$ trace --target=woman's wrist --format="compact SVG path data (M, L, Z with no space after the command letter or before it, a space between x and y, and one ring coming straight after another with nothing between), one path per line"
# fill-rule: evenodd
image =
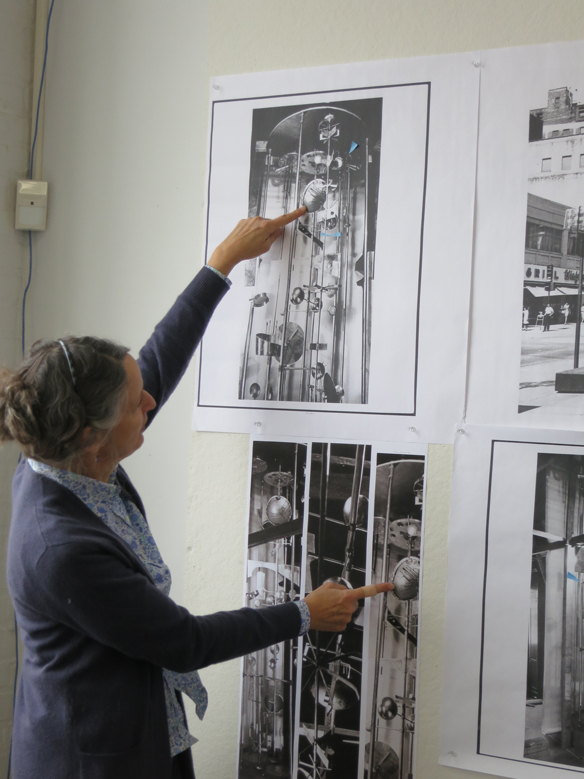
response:
M231 272L237 263L224 248L220 245L212 254L208 262L209 266L216 269L226 276Z

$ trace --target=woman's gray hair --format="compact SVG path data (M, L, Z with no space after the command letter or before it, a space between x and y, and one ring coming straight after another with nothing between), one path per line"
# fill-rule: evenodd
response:
M96 431L110 431L119 419L126 390L127 376L123 360L129 349L107 339L67 336L58 341L41 340L33 344L27 357L17 370L2 369L0 373L0 441L17 441L27 457L49 462L66 462L80 453L92 440L83 439L83 430L88 427Z

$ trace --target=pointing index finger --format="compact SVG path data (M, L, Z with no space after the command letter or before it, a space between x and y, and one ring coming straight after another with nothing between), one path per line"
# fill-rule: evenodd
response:
M373 584L364 586L353 590L353 595L358 599L360 599L374 596L380 593L389 591L394 589L394 585L391 583L380 583L378 584Z
M282 227L294 221L306 213L307 210L305 206L303 206L295 210L271 220L271 226L275 228Z

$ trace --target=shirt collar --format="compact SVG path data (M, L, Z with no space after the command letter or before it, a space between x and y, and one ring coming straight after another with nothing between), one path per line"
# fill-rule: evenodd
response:
M115 483L116 473L116 469L111 473L108 479L108 484L70 471L62 469L28 458L28 462L33 471L40 475L47 477L69 489L77 496L81 497L89 492L98 499L105 500L110 500L121 492L121 487Z

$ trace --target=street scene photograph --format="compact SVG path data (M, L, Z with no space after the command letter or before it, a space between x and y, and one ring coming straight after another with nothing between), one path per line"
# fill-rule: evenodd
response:
M581 345L584 304L582 297L582 270L584 243L584 103L578 102L578 90L567 86L550 88L542 97L542 106L531 109L529 121L528 166L528 186L525 241L523 307L521 314L522 340L518 411L534 418L556 414L566 417L584 415L584 362L584 350Z

